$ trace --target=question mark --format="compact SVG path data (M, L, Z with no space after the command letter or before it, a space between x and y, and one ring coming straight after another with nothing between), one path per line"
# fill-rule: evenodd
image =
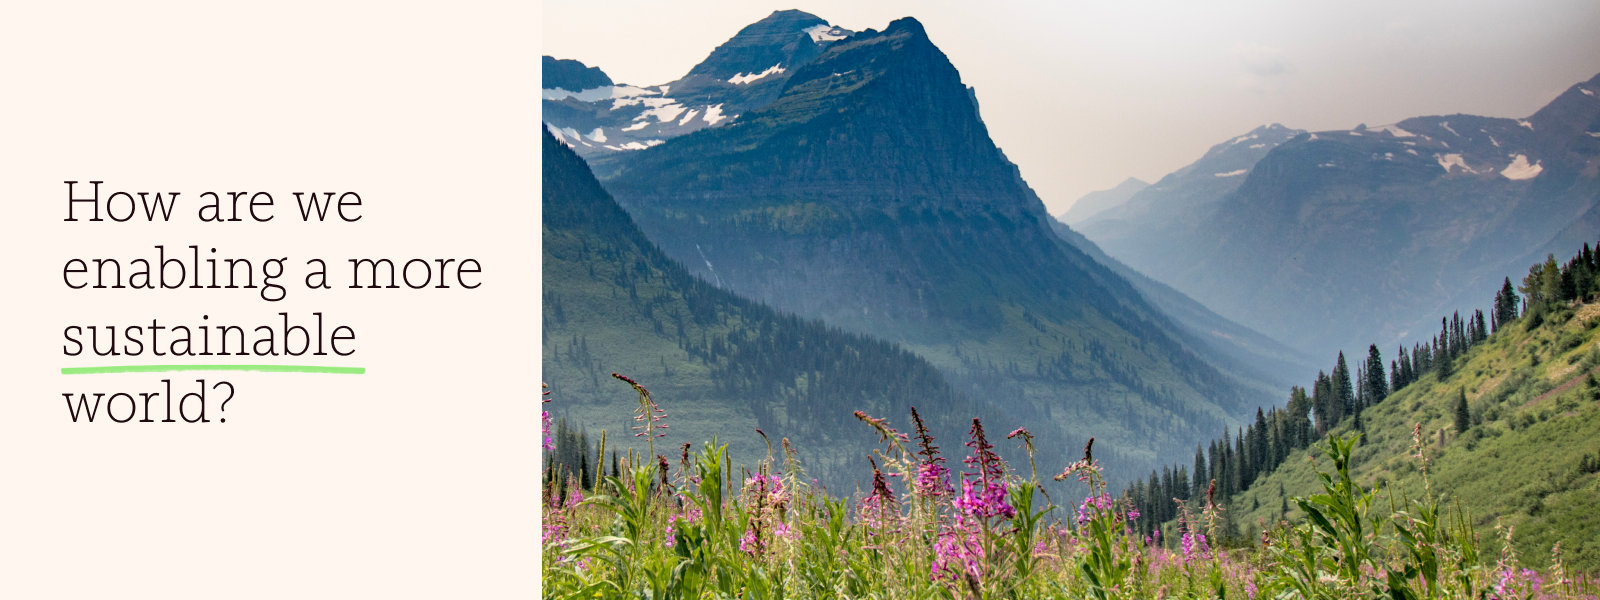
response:
M229 390L229 395L219 406L219 412L225 412L226 405L233 397L235 393L234 387L231 383L224 381L218 381L212 388L214 391L218 387L224 385L228 386ZM225 416L224 418L219 418L219 422L224 423L226 422Z

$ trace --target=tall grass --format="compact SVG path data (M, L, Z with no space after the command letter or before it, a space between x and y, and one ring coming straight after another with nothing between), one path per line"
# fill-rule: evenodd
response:
M1527 569L1512 550L1484 558L1469 521L1428 485L1426 498L1380 501L1381 494L1351 479L1350 460L1360 437L1329 438L1320 448L1332 467L1320 473L1322 492L1293 500L1305 517L1271 527L1253 547L1225 550L1212 545L1223 509L1210 498L1180 508L1179 540L1139 537L1131 526L1142 515L1110 493L1090 439L1081 458L1064 467L1055 479L1075 479L1085 487L1077 506L1058 506L1043 493L1033 459L1034 437L1024 428L1007 435L1029 453L1027 471L1011 467L996 455L981 422L974 418L956 471L913 409L914 433L903 434L883 419L855 413L881 446L861 462L871 470L872 487L847 499L830 495L808 479L787 440L752 468L735 475L725 445L710 440L694 451L685 443L675 466L664 456L630 455L616 472L587 491L556 474L546 486L541 580L545 598L1397 598L1597 598L1594 578L1566 570L1555 547L1550 569ZM1415 456L1427 476L1425 445L1418 442ZM656 408L650 404L643 412L646 424Z

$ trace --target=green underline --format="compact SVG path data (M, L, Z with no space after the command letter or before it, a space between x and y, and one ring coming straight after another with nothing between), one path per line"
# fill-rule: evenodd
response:
M62 375L147 372L192 371L246 371L290 373L359 374L364 374L366 369L362 367L343 367L292 365L225 365L191 364L189 365L134 365L91 367L65 367L61 369Z

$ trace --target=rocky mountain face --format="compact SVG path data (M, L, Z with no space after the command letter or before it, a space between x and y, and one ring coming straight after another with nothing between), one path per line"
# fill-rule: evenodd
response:
M984 403L984 413L1015 418L990 427L1026 425L1039 436L1064 441L1098 437L1097 454L1139 473L1160 456L1175 456L1279 394L1277 387L1216 366L1204 343L1151 306L1132 284L1057 235L1042 203L990 139L970 90L918 22L908 18L832 42L807 63L787 66L772 100L719 127L707 128L642 151L604 156L594 163L606 186L662 250L714 284L791 312L903 343L939 367L959 390Z
M770 432L774 443L791 438L812 476L847 490L852 482L844 473L857 474L878 437L851 416L855 409L904 421L913 404L935 428L959 432L976 408L953 389L932 365L896 345L789 315L718 289L695 277L649 242L594 178L584 161L547 131L543 143L543 307L542 374L551 391L551 411L590 431L594 440L602 428L610 434L609 447L645 451L644 441L633 437L638 399L631 387L609 375L620 372L642 383L666 412L667 437L656 441L656 452L673 455L678 445L716 439L728 444L736 460L751 463L768 452L755 430Z
M581 61L556 59L545 55L542 60L542 85L545 90L562 90L574 92L612 86L613 82L600 68L586 66Z
M828 46L851 35L851 31L832 26L818 17L796 10L779 11L743 29L677 81L643 87L613 84L603 73L590 79L550 78L551 57L545 57L546 75L542 95L543 118L551 132L588 160L604 160L615 154L641 150L685 134L730 123L746 110L767 104L776 97L793 68L818 56ZM586 68L575 61L555 61L577 64L563 68L575 70ZM563 87L569 83L582 89Z
M1066 211L1058 216L1059 220L1069 225L1075 225L1108 209L1121 205L1151 184L1138 179L1130 177L1112 188L1092 192L1081 197Z
M1514 119L1459 115L1418 117L1387 126L1297 134L1250 164L1232 164L1240 182L1232 190L1200 175L1224 180L1225 166L1206 164L1225 144L1117 208L1084 222L1081 230L1115 257L1194 298L1225 316L1319 356L1376 342L1386 347L1436 331L1438 315L1487 305L1480 293L1508 275L1516 279L1547 252L1570 256L1600 228L1600 78L1576 84L1529 118ZM1153 198L1160 191L1170 195L1164 204Z

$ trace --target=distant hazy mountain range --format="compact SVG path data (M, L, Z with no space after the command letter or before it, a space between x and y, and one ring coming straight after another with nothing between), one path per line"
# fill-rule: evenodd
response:
M1139 192L1151 185L1136 178L1130 177L1112 188L1092 192L1081 197L1066 211L1058 216L1059 220L1069 225L1075 225L1086 219L1099 214L1106 209L1122 205Z
M1130 267L1168 284L1228 318L1319 356L1376 342L1388 348L1435 332L1439 314L1488 306L1483 293L1509 274L1515 281L1548 252L1564 257L1600 237L1600 78L1576 84L1529 118L1515 119L1460 115L1416 117L1391 125L1309 133L1271 126L1219 144L1200 160L1078 224L1084 234Z

